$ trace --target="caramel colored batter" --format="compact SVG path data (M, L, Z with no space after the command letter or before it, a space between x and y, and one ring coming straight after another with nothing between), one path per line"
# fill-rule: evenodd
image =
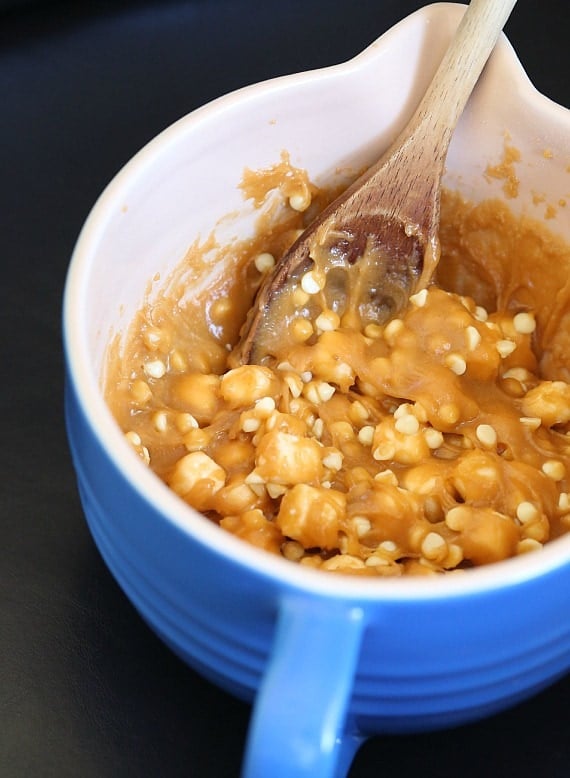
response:
M140 310L123 347L117 341L110 349L105 394L116 419L137 452L179 496L228 531L248 542L303 565L361 575L438 574L494 562L531 551L570 529L570 247L535 220L515 217L503 202L466 203L455 193L443 192L441 218L442 256L434 284L415 295L397 319L356 329L339 320L321 299L320 313L290 319L285 349L271 365L232 365L230 355L263 274L332 195L319 191L285 156L270 171L246 172L242 188L261 210L256 239L226 247L216 246L212 239L194 246L159 296ZM193 298L184 289L189 277L197 277L205 251L215 251L226 269ZM319 291L307 286L307 294L319 302Z
M488 165L486 169L485 173L488 178L503 180L503 190L507 198L514 198L518 196L520 181L516 174L515 163L520 162L520 151L514 147L506 145L505 147L503 160L498 165Z

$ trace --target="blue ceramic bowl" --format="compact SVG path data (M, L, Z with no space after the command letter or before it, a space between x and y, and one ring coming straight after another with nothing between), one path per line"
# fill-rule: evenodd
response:
M177 122L148 145L113 180L91 212L75 248L65 294L64 328L67 365L66 413L69 438L85 514L95 540L109 568L144 619L177 654L213 682L254 705L244 764L246 778L345 775L356 748L371 733L416 731L461 724L503 709L553 682L570 668L570 536L554 541L539 552L451 577L372 580L326 574L297 566L242 543L184 504L142 464L126 443L102 398L106 351L111 338L124 332L158 272L165 279L197 236L215 230L221 240L250 232L255 216L236 187L245 167L262 168L276 162L283 149L316 180L329 180L336 168L355 169L375 159L405 122L429 80L460 17L462 6L436 3L409 17L351 62L250 87L216 101ZM539 95L529 83L507 41L502 38L459 125L449 153L446 183L476 200L501 194L500 182L491 183L483 176L487 163L501 158L506 129L522 155L519 196L512 209L539 214L531 192L546 190L555 202L567 189L567 175L541 150L551 148L554 159L570 159L570 120L568 112ZM568 216L549 221L551 229L570 239ZM208 279L194 275L187 294Z

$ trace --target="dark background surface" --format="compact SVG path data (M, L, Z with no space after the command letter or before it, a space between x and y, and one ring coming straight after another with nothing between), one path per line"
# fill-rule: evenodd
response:
M422 3L402 0L195 0L191 2L0 2L0 476L0 776L114 777L119 776L238 776L250 709L207 683L173 656L143 624L106 569L88 533L79 504L62 421L61 297L67 265L81 224L102 188L135 151L173 120L218 95L260 79L346 60ZM425 776L568 776L570 769L570 680L569 676L538 697L492 719L453 731L407 737L378 737L368 742L357 756L350 778L418 772ZM534 84L555 101L570 106L568 0L520 0L506 30Z

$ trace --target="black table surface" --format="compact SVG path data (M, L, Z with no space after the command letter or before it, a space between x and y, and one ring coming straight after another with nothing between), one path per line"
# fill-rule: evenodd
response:
M346 60L422 3L408 0L196 0L185 2L4 2L0 2L0 474L0 771L1 777L237 776L251 709L208 683L171 654L141 620L107 570L89 534L80 507L63 424L62 399L61 297L68 261L83 220L103 187L136 150L172 121L216 96L254 81ZM352 778L420 772L425 776L566 776L570 774L570 675L528 702L483 722L435 734L373 738L360 751L351 770ZM570 106L568 0L524 1L517 5L506 30L535 86L555 101Z

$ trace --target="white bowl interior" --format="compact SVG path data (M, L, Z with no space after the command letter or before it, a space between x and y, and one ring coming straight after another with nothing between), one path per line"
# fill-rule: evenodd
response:
M402 128L425 89L462 14L464 6L442 3L423 8L389 31L353 61L323 70L277 79L223 97L177 122L141 151L109 185L92 211L78 242L69 275L65 308L66 339L71 371L93 425L115 459L140 491L162 506L167 515L207 542L213 538L223 553L243 555L244 562L320 589L325 577L327 589L357 589L371 597L383 584L326 576L296 569L288 563L265 565L264 554L221 532L177 499L131 455L101 397L100 386L107 347L114 333L124 333L148 293L160 286L198 236L206 237L213 229L222 241L252 233L255 213L238 188L245 167L259 169L278 163L282 150L288 150L293 164L306 169L316 183L332 181L338 170L353 172L375 159ZM537 93L528 80L507 41L503 38L490 60L454 135L448 158L446 184L476 201L501 194L501 181L490 181L484 176L486 165L501 162L506 140L521 151L519 196L508 203L515 212L526 212L541 218L545 205L536 203L535 193L545 193L551 203L569 195L570 121L568 112ZM556 541L531 560L514 560L464 575L459 590L475 586L491 586L503 579L532 576L549 564L561 564L570 558L569 537ZM442 582L398 581L390 596L425 596L428 591L442 591ZM570 219L562 207L547 226L570 240Z

